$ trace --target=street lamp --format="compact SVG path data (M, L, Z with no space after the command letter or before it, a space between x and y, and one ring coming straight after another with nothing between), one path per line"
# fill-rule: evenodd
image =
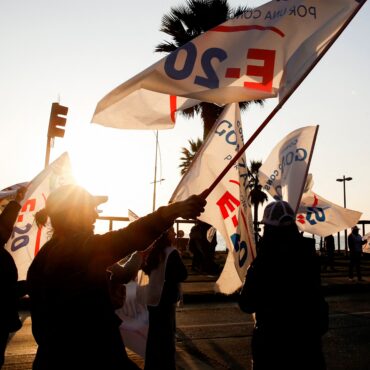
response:
M345 177L345 175L342 176L344 177L336 179L336 181L341 182L343 182L343 186L344 204L344 208L346 208L346 185L345 187L346 181L351 181L352 179L352 177ZM345 229L345 250L347 254L348 248L347 233L347 229Z

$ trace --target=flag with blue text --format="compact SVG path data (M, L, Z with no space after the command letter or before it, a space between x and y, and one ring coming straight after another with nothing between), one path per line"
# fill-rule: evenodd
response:
M45 203L48 196L51 192L60 186L75 182L72 173L68 153L64 153L48 166L33 179L29 185L26 193L16 222L14 226L12 235L6 245L6 249L10 252L17 266L19 279L23 281L26 277L28 269L34 257L50 236L50 225L39 229L34 221L34 214L39 210L45 207Z
M223 270L215 286L216 291L227 294L233 293L241 286L245 276L247 268L256 255L251 212L249 198L246 159L244 154L239 160L236 166L232 167L207 198L207 204L204 212L199 219L210 224L219 231L226 243L228 250L228 256ZM233 103L226 106L201 147L197 153L189 169L180 182L172 196L171 201L182 200L193 194L200 194L216 178L219 173L232 158L243 144L242 124L238 104Z
M361 212L342 207L327 200L317 194L311 190L303 193L296 219L296 222L300 230L306 232L323 237L333 234L352 227L357 224L362 214Z
M328 49L346 24L366 0L302 0L274 1L249 10L242 15L235 17L195 38L108 93L97 105L92 122L111 127L131 129L165 129L174 127L176 111L195 105L201 101L224 105L229 103L276 97L283 99L308 72Z
M311 160L318 129L319 126L307 126L293 131L284 137L273 149L260 168L259 173L259 180L264 190L268 192L274 199L281 199L286 201L291 205L292 209L297 211L306 181Z

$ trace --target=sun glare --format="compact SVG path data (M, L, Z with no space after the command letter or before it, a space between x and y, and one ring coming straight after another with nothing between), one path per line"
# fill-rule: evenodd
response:
M109 198L107 203L99 207L105 215L122 216L127 216L128 209L132 209L137 214L146 214L151 208L152 187L151 183L153 174L147 169L152 167L152 161L155 142L151 131L134 132L134 131L110 129L91 124L85 131L77 134L70 135L68 145L72 168L77 183L84 187L93 194L100 195L107 195Z

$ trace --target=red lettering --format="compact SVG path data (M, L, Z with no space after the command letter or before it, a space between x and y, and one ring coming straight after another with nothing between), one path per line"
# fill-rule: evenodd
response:
M225 219L229 216L229 212L233 212L240 205L240 201L227 191L226 191L222 197L218 200L216 204L219 206L223 219Z
M21 212L26 212L27 210L27 208L29 208L28 211L33 211L35 209L36 203L36 199L28 199L24 204L21 210ZM17 222L22 222L23 220L23 216L21 213L18 217Z
M247 55L247 59L263 60L264 66L248 65L247 64L246 75L251 76L255 76L263 78L261 82L244 82L244 86L248 88L270 92L272 91L272 86L274 73L275 57L276 53L275 50L255 49L249 49Z

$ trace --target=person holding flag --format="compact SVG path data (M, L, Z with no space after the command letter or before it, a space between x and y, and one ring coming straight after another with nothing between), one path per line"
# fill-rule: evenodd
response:
M166 230L172 226L176 218L196 219L203 211L206 203L202 195L193 195L182 201L176 202L160 208L154 212L131 223L125 228L96 236L93 231L97 215L96 206L105 200L93 196L80 186L74 185L65 185L56 189L48 196L45 207L35 214L36 222L40 225L45 225L49 216L53 232L51 239L42 247L29 268L27 278L31 307L32 331L38 346L33 366L33 370L59 370L102 369L106 370L129 369L137 369L136 365L128 358L119 330L120 321L114 312L106 280L107 268L136 250L144 250Z
M24 282L18 282L18 272L14 261L11 255L4 247L10 237L19 212L21 208L20 202L24 199L26 188L22 186L17 190L15 199L7 204L0 216L0 294L2 302L0 305L0 369L4 362L4 355L10 333L14 332L20 329L22 325L18 312L18 301L20 297L25 295L25 289Z

